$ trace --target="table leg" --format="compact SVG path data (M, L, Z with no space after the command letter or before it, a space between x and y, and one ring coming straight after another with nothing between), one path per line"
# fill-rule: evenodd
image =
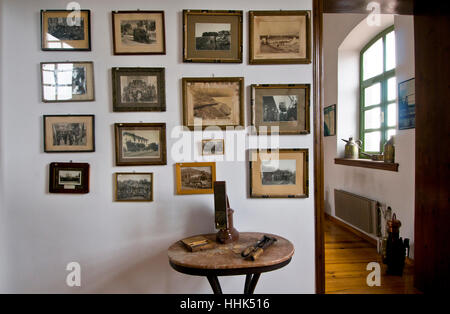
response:
M244 294L253 294L256 286L261 274L259 273L255 273L257 274L247 274L246 277L244 292Z
M219 280L218 280L217 276L207 276L207 278L209 282L214 293L215 294L222 294L222 291Z

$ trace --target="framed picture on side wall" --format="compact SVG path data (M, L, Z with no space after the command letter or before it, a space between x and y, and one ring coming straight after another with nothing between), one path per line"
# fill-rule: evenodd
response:
M67 193L84 194L89 193L89 171L90 167L88 163L61 163L55 162L50 164L49 187L49 193Z
M336 134L336 106L335 104L324 108L324 136L326 137L331 136L335 136Z
M410 129L415 128L415 78L399 83L398 92L398 126L399 130Z

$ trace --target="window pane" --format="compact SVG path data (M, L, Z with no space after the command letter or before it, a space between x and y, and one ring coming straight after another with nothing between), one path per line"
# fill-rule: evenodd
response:
M387 124L388 122L388 127L391 127L396 126L397 116L397 104L395 103L393 103L388 105L388 119Z
M387 131L387 140L388 140L392 137L390 136L395 136L396 134L396 129L391 129Z
M393 31L386 36L386 71L393 70L396 66L396 53L395 36L395 32Z
M377 107L377 108L365 111L365 121L364 125L366 130L369 129L377 129L381 127L381 112L380 107Z
M366 133L365 136L365 151L370 152L379 152L380 150L380 144L381 134L378 130L377 132Z
M383 73L383 41L381 37L377 42L370 47L363 55L363 69L364 67L363 76L363 80L366 80L370 78L374 77Z
M365 89L365 107L368 107L373 105L377 105L381 103L381 84L377 83Z
M396 100L397 96L397 90L396 77L394 77L388 80L388 101L392 101Z

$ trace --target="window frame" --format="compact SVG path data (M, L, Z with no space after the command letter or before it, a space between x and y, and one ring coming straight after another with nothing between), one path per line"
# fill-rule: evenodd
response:
M360 138L362 142L362 152L374 154L378 154L382 152L384 143L388 140L387 135L390 130L397 130L397 120L394 126L388 126L389 117L388 114L388 106L395 103L396 105L398 94L394 100L388 100L388 80L396 77L396 67L390 70L386 71L387 63L387 44L386 39L387 35L394 31L396 26L392 25L374 37L360 52L360 122ZM364 79L364 53L374 45L379 39L382 39L383 45L383 73L365 80ZM380 83L381 87L380 103L365 108L365 89L378 83ZM380 128L370 129L365 130L365 111L380 108L381 119ZM381 134L379 151L367 151L365 148L365 135L368 133L377 132L378 130ZM369 158L367 156L360 154L360 158Z

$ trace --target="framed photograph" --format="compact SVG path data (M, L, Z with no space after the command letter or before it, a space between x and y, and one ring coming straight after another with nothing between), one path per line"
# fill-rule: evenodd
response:
M183 78L182 82L183 102L183 117L184 125L192 130L199 128L204 129L209 126L217 126L224 130L228 126L244 126L244 77L227 77L225 78Z
M115 123L116 163L117 166L143 165L166 165L166 123Z
M209 139L205 140L202 140L202 155L206 156L215 155L224 155L225 148L224 147L224 140L222 139Z
M79 16L70 10L41 10L41 49L45 51L91 51L90 26L90 10L79 10Z
M398 126L399 130L402 130L415 128L415 78L399 83L398 102Z
M112 68L113 94L113 112L150 111L166 111L165 92L165 68Z
M252 97L251 98L252 108L252 125L255 126L257 134L271 134L274 127L278 127L278 131L280 135L302 134L310 134L310 84L266 84L264 85L251 85Z
M199 162L195 163L176 163L176 174L177 194L183 195L190 194L213 194L214 190L213 185L216 180L216 166L215 162Z
M49 187L49 193L66 193L85 194L89 193L89 171L90 167L88 163L57 163L55 162L50 164Z
M326 137L331 136L335 136L336 134L336 104L324 108L324 136Z
M242 63L242 29L243 11L205 10L183 10L183 62L215 62Z
M165 37L164 11L116 11L112 13L114 55L139 55L162 54L166 54Z
M250 35L249 64L307 64L311 63L311 11L249 11L249 33Z
M74 102L93 101L95 100L94 89L94 71L92 62L56 62L48 63L42 62L41 67L42 102Z
M115 200L118 202L153 202L153 173L115 173Z
M250 198L308 198L308 149L281 149L279 150L266 150L262 151L256 150L250 150L249 161L250 159Z
M44 115L43 119L44 125L44 151L48 153L77 152L95 152L95 146L94 115Z

